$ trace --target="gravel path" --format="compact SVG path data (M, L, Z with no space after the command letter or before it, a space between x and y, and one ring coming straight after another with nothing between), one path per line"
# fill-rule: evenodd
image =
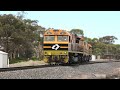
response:
M103 63L89 64L85 65L69 66L60 66L54 67L38 68L34 69L20 70L14 71L0 72L0 79L95 79L99 77L100 78L105 77L105 74L113 73L114 69L116 68L120 68L120 62L112 62L110 63Z

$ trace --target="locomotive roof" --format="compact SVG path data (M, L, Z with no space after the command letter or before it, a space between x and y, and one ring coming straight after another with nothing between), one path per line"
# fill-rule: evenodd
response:
M44 34L45 35L69 35L70 36L71 35L68 31L59 29L51 29L47 30Z

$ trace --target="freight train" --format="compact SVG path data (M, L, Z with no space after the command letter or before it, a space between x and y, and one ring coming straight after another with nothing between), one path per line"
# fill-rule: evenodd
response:
M83 36L79 36L75 34L73 34L64 30L54 29L50 29L48 30L44 33L43 49L44 51L44 62L51 64L52 63L54 63L69 64L76 63L89 62L91 60L92 52L92 46L85 41Z

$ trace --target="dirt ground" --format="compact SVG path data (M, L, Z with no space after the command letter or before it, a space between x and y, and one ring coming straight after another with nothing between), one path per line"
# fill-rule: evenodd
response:
M19 67L26 66L30 66L43 65L48 64L43 61L35 61L29 60L31 61L17 63L13 64L9 64L9 67Z

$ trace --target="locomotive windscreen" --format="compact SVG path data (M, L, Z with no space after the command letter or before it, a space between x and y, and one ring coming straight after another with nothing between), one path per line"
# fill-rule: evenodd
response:
M44 41L55 41L55 36L45 36L44 39Z
M57 36L57 40L60 41L64 41L62 42L68 41L68 36Z

